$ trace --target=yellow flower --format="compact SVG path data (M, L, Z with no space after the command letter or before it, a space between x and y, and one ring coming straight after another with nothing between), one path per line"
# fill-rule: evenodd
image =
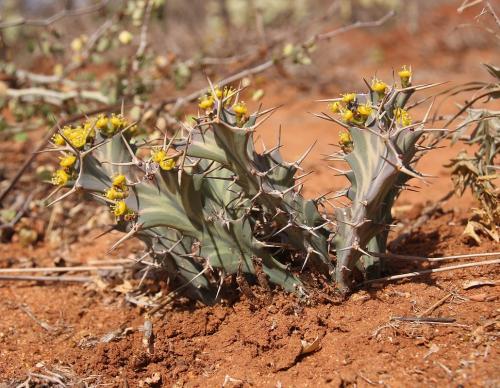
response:
M99 130L103 130L107 128L108 124L108 118L103 115L99 115L97 121L95 125Z
M87 141L87 132L84 128L80 127L75 127L77 128L67 130L63 129L63 133L68 140L70 144L74 147L79 149L84 147Z
M207 110L213 107L214 104L214 100L212 96L209 96L207 95L201 98L198 106L202 109Z
M87 140L90 139L94 139L96 134L95 129L95 121L91 121L90 119L86 121L85 121L82 128L86 134L87 138Z
M401 79L409 79L412 75L411 67L409 70L405 64L400 71L399 70L398 74Z
M59 164L60 164L60 166L64 168L68 168L72 167L75 163L77 159L75 155L70 154L62 157Z
M159 164L161 162L167 158L167 155L165 150L161 149L157 149L152 151L151 156L152 161Z
M410 115L406 110L401 108L398 108L394 110L394 114L396 119L401 125L405 127L411 125L412 123L412 119Z
M119 191L114 187L110 187L112 188L107 189L105 195L107 199L112 200L123 199L127 196L128 192Z
M342 96L342 101L346 103L348 103L352 102L356 100L356 94L354 93L348 93L343 95Z
M388 86L385 82L382 81L375 78L375 79L372 80L371 89L376 92L380 94L384 94Z
M210 92L214 98L215 97L220 100L223 96L224 94L222 90L218 87L216 87L215 86L214 91L210 91ZM225 90L226 92L226 87Z
M172 159L165 159L159 162L159 164L160 168L163 170L168 171L174 168L175 166L175 161Z
M353 120L353 116L354 116L353 112L349 110L345 110L342 116L342 117L345 122L349 122Z
M110 121L115 130L117 129L121 129L125 128L128 124L128 122L122 115L118 115L112 114Z
M353 151L353 143L352 138L349 132L347 132L343 131L339 133L339 144L341 148L345 153L349 153Z
M99 129L101 133L106 136L111 136L115 134L119 130L125 128L128 123L126 119L122 115L118 115L112 114L110 118L103 115L99 115L95 124L95 127Z
M133 38L133 35L128 31L124 30L120 32L120 33L118 36L118 40L119 40L121 44L126 45L130 44Z
M407 68L405 64L400 71L399 70L398 74L400 78L402 87L405 88L410 86L411 85L411 81L412 73L411 68Z
M83 43L84 43L81 38L77 38L73 39L70 46L73 51L77 52L81 51L83 47Z
M58 133L52 137L52 142L57 146L63 146L65 145L65 141L62 135Z
M244 116L248 113L248 109L245 103L244 102L240 102L232 106L232 108L233 110L237 116Z
M342 131L339 135L339 143L343 145L346 145L352 142L352 140L351 136L348 132Z
M123 174L119 174L114 177L112 181L112 185L115 187L122 188L126 186L126 178Z
M367 117L371 114L372 110L372 108L368 102L367 104L358 106L357 111L360 115L366 118Z
M112 210L115 216L118 217L119 217L126 214L128 210L128 208L124 200L121 200L112 205Z
M341 107L340 103L336 101L336 102L331 103L329 106L330 110L334 113L339 113L341 111Z
M52 184L60 186L62 186L66 185L69 179L69 175L66 171L62 169L57 169L54 173L51 180Z

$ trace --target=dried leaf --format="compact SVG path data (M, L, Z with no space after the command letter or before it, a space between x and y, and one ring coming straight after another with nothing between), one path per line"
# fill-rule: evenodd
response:
M301 355L312 353L320 349L321 347L320 343L320 339L321 338L317 337L316 338L312 343L308 343L307 341L303 340L301 340L301 344L302 346L300 354Z
M486 286L494 286L496 285L496 281L480 280L468 280L463 283L463 289L466 290L477 287Z

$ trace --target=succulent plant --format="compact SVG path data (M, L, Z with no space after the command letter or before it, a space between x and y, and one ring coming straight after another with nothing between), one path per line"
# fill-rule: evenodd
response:
M54 151L61 152L60 169L54 173L53 184L72 188L62 198L76 191L85 191L98 200L109 204L117 220L115 228L126 233L113 247L134 236L145 242L148 254L165 268L170 278L191 295L209 303L215 301L226 276L236 274L238 279L254 278L260 283L270 282L290 291L303 292L304 287L300 274L306 265L329 278L334 274L339 289L345 293L353 289L353 272L356 266L368 277L377 272L378 255L385 251L389 226L392 222L391 208L397 195L411 177L423 178L411 166L418 148L417 143L426 130L421 122L413 124L404 106L413 92L420 87L411 87L411 70L404 68L400 73L402 88L391 87L375 79L368 94L347 94L332 103L331 109L342 116L342 121L328 115L322 116L349 129L340 136L341 151L332 156L331 160L341 160L349 163L350 171L337 170L349 179L351 186L340 193L350 200L350 206L335 209L334 217L322 211L327 195L309 201L301 195L301 176L295 176L309 150L294 163L284 162L280 154L281 141L271 149L258 153L254 145L254 131L266 119L256 120L272 113L272 109L250 115L245 104L238 101L238 93L230 89L211 88L199 101L201 113L191 126L184 123L182 133L138 144L134 137L136 126L127 122L121 115L99 116L75 128L65 127L53 138Z
M163 144L136 144L131 135L134 126L127 123L121 116L99 117L75 128L63 128L53 139L54 149L62 153L61 168L55 172L53 183L71 188L62 198L76 191L85 191L100 201L109 203L117 219L116 229L126 233L113 247L133 236L145 242L150 255L166 269L170 277L175 279L193 295L207 302L213 301L225 277L231 274L254 275L260 267L271 282L289 291L298 291L302 288L296 263L313 265L327 275L334 271L328 252L328 221L319 212L314 201L304 199L300 193L300 178L295 177L302 158L294 163L283 162L279 152L280 144L262 153L255 152L253 137L257 118L271 112L263 112L248 116L246 105L239 103L229 104L237 97L236 92L214 89L199 102L205 114L197 119L194 126L184 128L185 134L163 139ZM150 157L143 156L149 149Z
M425 177L413 169L414 156L419 149L417 143L426 130L422 121L413 124L409 113L405 108L406 103L415 90L425 88L433 85L424 85L417 87L411 85L411 70L405 67L399 73L402 87L390 86L375 78L369 86L369 92L364 94L351 93L334 100L330 107L332 112L341 115L340 120L325 113L319 117L341 124L347 131L340 134L340 150L331 155L330 160L335 161L346 162L350 168L346 171L331 167L348 179L351 185L334 196L336 198L345 196L350 202L348 206L335 208L335 221L337 225L333 240L336 256L336 281L338 287L343 293L353 289L354 283L354 273L356 266L369 277L379 273L379 257L386 249L388 230L392 222L391 209L395 199L411 177L422 179Z

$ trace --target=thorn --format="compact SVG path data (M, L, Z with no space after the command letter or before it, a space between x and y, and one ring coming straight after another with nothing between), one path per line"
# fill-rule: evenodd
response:
M301 269L300 272L302 273L307 263L311 253L311 251L309 248L305 259Z
M63 188L63 186L57 186L45 199L44 201L46 202L47 201Z
M260 112L256 115L257 118L261 116L265 115L269 113L273 113L277 110L284 106L284 104L282 104L268 109L264 111Z
M356 247L352 245L350 246L339 249L336 249L336 252L340 252L350 250Z
M353 171L351 170L341 170L332 166L326 166L329 168L339 173L337 174L340 175L345 175Z
M120 245L127 240L133 237L141 228L143 224L141 223L137 223L135 224L134 224L131 230L127 233L111 246L111 247L107 252L108 254L114 250Z
M293 223L289 223L291 222L288 223L282 228L276 232L272 235L270 236L273 237L274 237L290 227L293 226Z
M104 231L100 233L96 236L95 235L94 240L96 240L109 233L114 230L116 230L116 227L114 226L110 226L109 228Z
M308 172L307 172L296 177L295 180L296 181L297 181L306 177L314 172L315 171L310 171Z
M114 204L116 202L111 200L110 200L104 196L100 195L99 195L95 193L90 192L89 194L93 197L97 198L97 199L105 202L110 204Z
M313 115L321 119L327 120L328 121L332 121L338 124L347 129L350 127L345 123L323 112L322 111L322 115L321 115L314 113L310 113Z
M316 139L313 143L305 152L296 162L294 162L295 165L300 166L301 164L308 155L312 150L316 144L317 142L317 140Z
M265 117L257 123L252 126L253 127L244 128L248 131L252 130L251 131L253 132L254 131L270 118L273 115L277 108L276 109L272 111Z
M356 249L358 251L365 255L372 257L375 257L373 256L369 253L361 248L362 247L357 246Z
M47 203L47 207L49 207L76 192L80 189L77 188L77 186L73 186L69 191L64 194L48 204Z

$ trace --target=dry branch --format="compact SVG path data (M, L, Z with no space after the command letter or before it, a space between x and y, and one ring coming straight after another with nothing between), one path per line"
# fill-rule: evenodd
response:
M92 282L93 279L90 277L65 276L54 277L50 276L6 276L0 275L0 280L7 281L44 281L67 282L78 282L82 283Z
M89 272L103 270L123 270L124 266L77 266L73 267L50 267L28 268L14 268L0 269L0 274L15 273L28 273L47 272L51 272L55 273L60 272Z
M432 262L436 262L455 259L469 258L482 257L495 256L499 256L500 252L477 253L471 254L453 255L449 256L437 257L423 257L407 255L402 255L390 253L378 253L370 252L371 255L374 256L387 259L406 260L419 261Z
M403 274L388 276L376 279L368 280L362 283L362 285L366 285L374 283L385 282L419 276L435 273L448 271L479 266L500 264L500 259L496 259L494 260L489 260L478 262L461 264L426 270L416 271Z

